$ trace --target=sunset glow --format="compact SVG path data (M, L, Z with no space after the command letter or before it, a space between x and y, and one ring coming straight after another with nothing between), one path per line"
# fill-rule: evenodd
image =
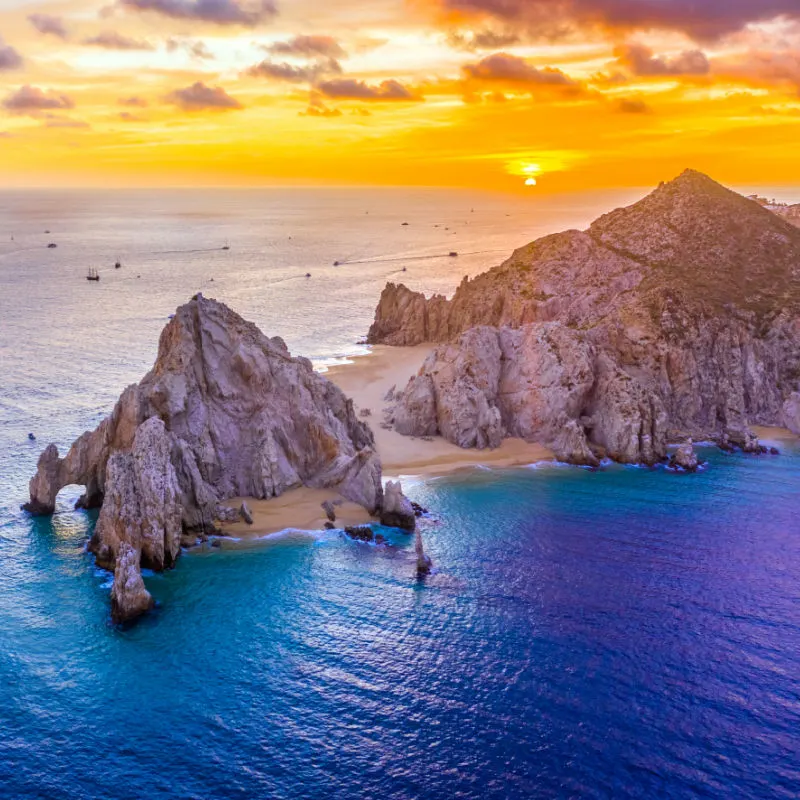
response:
M519 190L536 185L545 192L620 185L649 185L691 166L735 184L798 182L800 163L793 155L800 137L800 10L795 3L770 0L745 11L721 0L611 3L606 0L510 0L506 4L469 0L391 0L369 4L335 0L325 4L252 2L245 0L78 0L72 3L23 0L0 9L0 185L259 185L291 183L416 184Z

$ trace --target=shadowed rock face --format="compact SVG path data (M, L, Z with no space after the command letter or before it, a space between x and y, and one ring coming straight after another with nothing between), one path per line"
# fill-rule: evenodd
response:
M397 345L443 342L397 400L394 414L396 430L409 435L440 435L464 447L494 447L507 435L544 443L565 460L592 464L603 454L620 461L652 463L665 457L668 440L742 434L750 424L779 424L797 415L790 397L800 386L800 231L776 215L697 172L688 171L634 205L602 216L586 230L550 235L517 250L504 264L460 285L452 299L429 297L389 283L380 300L368 340Z
M281 338L269 338L222 304L198 295L180 308L161 334L156 364L140 383L124 390L111 415L93 431L82 434L62 460L53 444L44 451L30 485L30 501L25 507L33 513L52 513L58 491L67 484L86 484L85 506L102 505L90 547L101 566L116 570L124 544L134 549L134 557L125 548L125 586L115 594L114 613L117 620L138 614L145 605L136 577L141 565L159 570L170 567L178 556L182 531L212 529L219 502L235 496L274 497L295 486L331 488L375 514L382 508L381 467L370 428L356 418L351 401L337 387L313 371L308 359L291 357Z

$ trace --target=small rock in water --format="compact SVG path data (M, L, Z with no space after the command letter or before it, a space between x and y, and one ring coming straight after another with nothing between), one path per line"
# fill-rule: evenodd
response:
M336 527L333 522L327 520L324 524L324 529L329 530L334 530Z
M384 490L384 495L380 518L381 524L410 532L414 531L416 524L416 514L411 502L402 492L401 482L388 481Z
M678 468L688 472L693 472L697 470L699 462L693 448L693 443L690 437L686 442L679 447L670 459L670 466L674 468Z
M779 455L780 453L779 449L773 446L769 448L769 453L772 455Z
M366 525L361 525L357 526L348 526L344 528L345 534L349 537L356 540L366 542L371 542L375 541L375 535L370 527Z
M37 440L36 439L35 435L31 432L29 432L28 437L29 440L33 441Z

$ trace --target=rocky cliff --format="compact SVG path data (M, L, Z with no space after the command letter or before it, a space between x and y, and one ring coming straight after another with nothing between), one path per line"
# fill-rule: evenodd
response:
M494 447L504 436L517 436L549 445L561 459L592 464L605 455L620 461L652 463L664 457L667 443L684 437L729 437L750 447L749 424L786 424L797 417L792 393L800 389L800 230L776 215L697 172L688 171L635 204L602 216L585 231L569 231L542 238L516 251L504 264L460 285L452 298L429 297L389 283L380 300L368 340L396 345L442 342L396 402L393 421L398 431L412 435L439 434L464 447Z
M382 509L381 467L370 428L357 418L351 401L332 383L314 371L308 359L291 357L282 339L269 338L224 305L198 295L176 312L161 334L156 364L140 383L125 389L110 416L95 429L82 435L62 459L53 444L43 452L31 483L27 510L37 514L53 513L57 492L68 483L86 486L81 505L101 508L90 547L100 565L116 572L112 606L116 620L132 617L149 607L150 599L141 580L141 566L159 570L172 566L179 554L182 532L213 529L219 503L234 496L273 497L295 486L331 488L375 514Z

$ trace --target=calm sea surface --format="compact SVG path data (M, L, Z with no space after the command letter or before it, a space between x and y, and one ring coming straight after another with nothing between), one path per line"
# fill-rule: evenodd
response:
M463 275L483 271L537 235L587 223L599 213L636 197L631 193L545 198L425 191L327 190L0 194L0 797L7 798L620 798L800 798L800 447L780 442L782 456L757 458L703 451L710 466L694 476L616 466L594 472L551 466L469 474L409 484L407 492L434 512L424 534L438 573L418 584L406 538L391 534L393 547L377 548L323 534L287 534L254 544L187 554L174 571L145 578L161 607L128 631L108 622L109 575L95 569L84 548L96 516L70 510L79 488L64 489L53 519L31 519L18 510L40 449L51 439L63 447L107 414L121 390L151 367L160 330L175 307L197 291L216 297L322 365L357 351L385 280L400 279L417 290L451 292ZM83 278L90 266L102 274L97 285Z

